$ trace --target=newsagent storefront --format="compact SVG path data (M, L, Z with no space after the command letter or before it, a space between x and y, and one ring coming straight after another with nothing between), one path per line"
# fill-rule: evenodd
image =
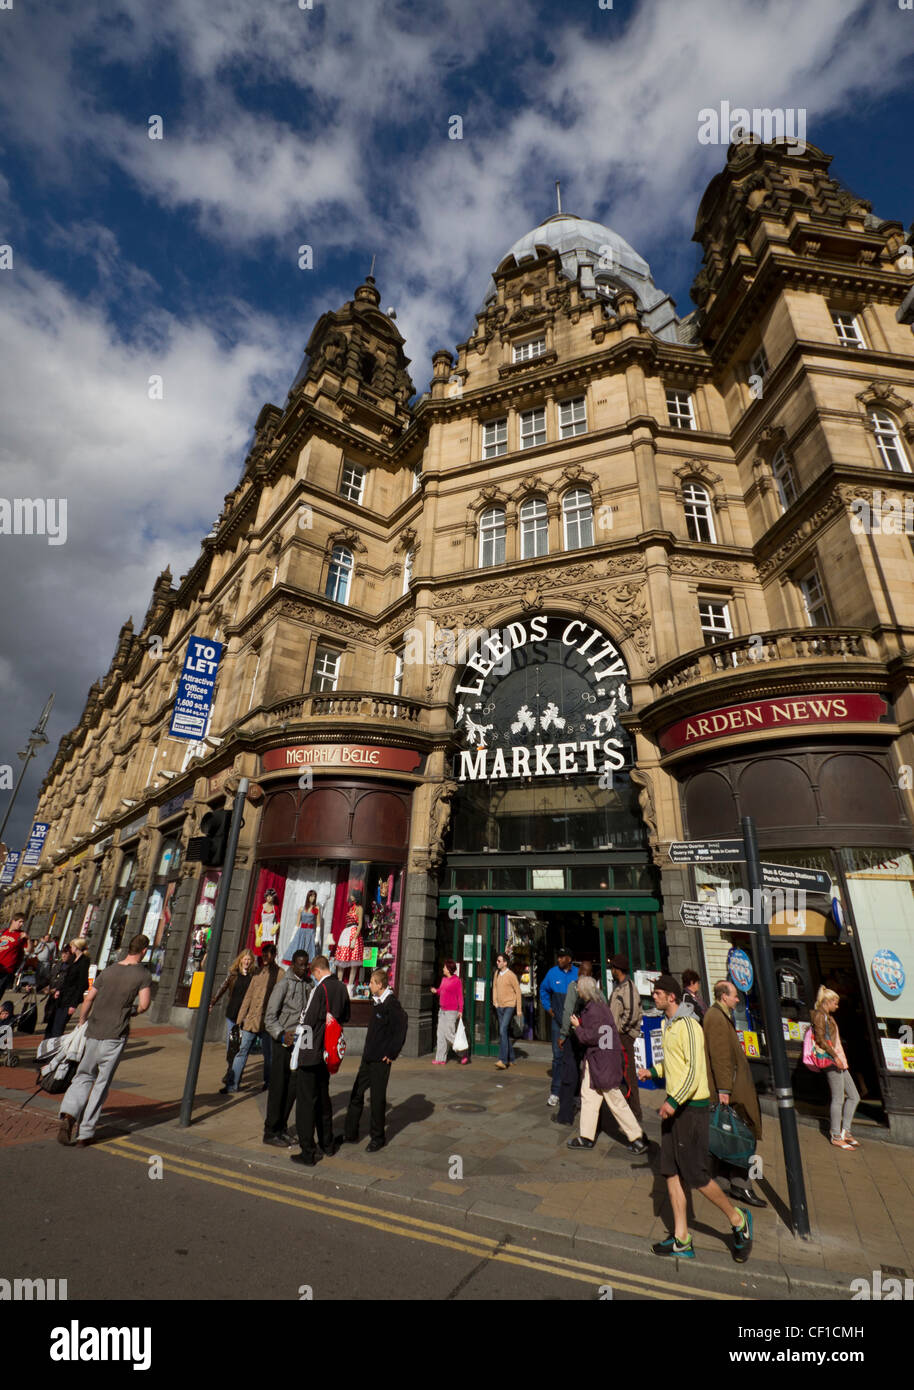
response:
M646 995L646 972L661 971L667 960L657 883L633 779L633 746L619 719L630 706L627 665L610 637L592 622L552 614L510 622L483 643L458 674L454 690L457 750L453 762L454 810L440 899L436 965L449 956L458 961L476 1051L489 1055L498 1048L490 988L498 952L509 953L525 1000L525 1035L547 1041L548 1028L539 1005L539 987L560 945L566 945L576 961L589 958L609 989L608 959L618 951L626 954Z
M276 943L280 964L288 965L296 948L327 956L352 998L351 1027L367 1027L370 1005L368 982L372 968L385 968L395 989L401 954L401 929L412 806L412 783L383 775L392 771L415 774L423 761L419 753L406 749L356 748L351 745L301 745L269 752L262 757L264 775L291 767L299 769L294 778L264 783L266 794L260 823L244 941L258 956L265 942ZM378 768L377 778L357 775L359 767Z
M709 748L678 766L685 833L690 840L737 835L741 815L754 817L764 862L823 870L833 883L829 893L775 899L770 927L781 1008L780 1022L790 1058L797 1101L819 1107L826 1102L821 1080L801 1066L802 1041L819 985L835 989L841 1001L836 1018L866 1114L889 1122L902 1138L914 1137L914 834L887 741L855 737L813 739L808 729L740 756L735 747L714 752ZM729 975L741 992L737 1021L747 1055L755 1062L759 1086L768 1086L768 1048L762 1021L754 941L749 933L703 929L701 935L708 984ZM733 890L744 886L739 864L707 864L693 868L696 898L727 903ZM873 712L878 722L891 717L891 706L876 696Z

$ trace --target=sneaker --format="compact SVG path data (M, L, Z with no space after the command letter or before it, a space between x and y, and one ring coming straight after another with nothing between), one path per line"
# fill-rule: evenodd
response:
M752 1246L753 1224L751 1210L737 1208L743 1218L743 1226L737 1230L733 1227L733 1256L736 1263L744 1263L748 1260Z
M441 1061L433 1060L431 1064L437 1066L442 1066L446 1065L446 1061Z
M550 1094L547 1100L547 1105L551 1107L556 1107L559 1103L559 1099L558 1095Z
M849 1130L842 1130L841 1137L846 1145L855 1149L860 1147L859 1141L854 1138Z
M653 1244L651 1248L654 1254L662 1256L677 1256L678 1258L695 1259L695 1252L691 1235L685 1243L680 1243L672 1233L665 1240Z

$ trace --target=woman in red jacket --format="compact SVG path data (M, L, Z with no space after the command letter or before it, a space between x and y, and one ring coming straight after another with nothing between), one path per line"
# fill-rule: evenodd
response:
M439 1013L436 1046L436 1055L432 1065L446 1065L448 1048L453 1045L458 1023L463 1011L463 989L462 982L457 974L457 965L453 959L444 960L444 974L439 988L432 987L432 993L439 995ZM460 1058L461 1064L467 1064L469 1059L466 1054Z

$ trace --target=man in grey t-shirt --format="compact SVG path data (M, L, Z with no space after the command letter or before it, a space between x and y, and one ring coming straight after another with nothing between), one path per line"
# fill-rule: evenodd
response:
M80 1025L88 1019L85 1050L77 1071L62 1101L57 1139L63 1145L70 1145L74 1127L79 1122L77 1145L85 1147L91 1143L102 1108L129 1035L129 1021L136 1000L136 1013L143 1013L150 1007L152 976L141 963L149 945L148 937L137 935L131 939L125 959L101 971L84 996L79 1021Z

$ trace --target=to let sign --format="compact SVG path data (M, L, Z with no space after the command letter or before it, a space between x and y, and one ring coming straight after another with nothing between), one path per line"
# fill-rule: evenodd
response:
M194 636L190 638L174 706L169 734L173 737L199 741L204 737L210 713L218 668L223 648L223 644Z
M875 723L883 719L889 709L886 702L876 694L844 693L824 696L800 696L782 699L769 699L712 710L703 715L681 720L668 727L659 736L660 746L666 753L714 739L760 730L771 730L794 726L842 723Z
M415 750L376 746L341 744L318 744L289 746L268 751L262 757L263 773L312 766L350 767L412 772L417 771L423 756Z
M22 861L24 866L33 866L39 863L49 829L49 823L34 822L25 850Z

